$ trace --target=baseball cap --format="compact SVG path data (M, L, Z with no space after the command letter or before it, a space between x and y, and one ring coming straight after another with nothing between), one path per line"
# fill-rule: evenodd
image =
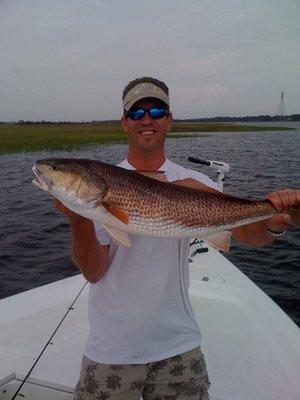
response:
M138 101L145 98L155 98L160 100L164 103L169 107L170 105L169 96L158 86L151 82L140 82L130 89L124 97L123 100L123 105L126 112Z

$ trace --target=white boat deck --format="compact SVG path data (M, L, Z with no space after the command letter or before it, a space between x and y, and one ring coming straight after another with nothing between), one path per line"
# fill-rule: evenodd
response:
M190 264L191 272L191 282L190 293L194 309L202 334L202 350L205 355L211 383L210 395L213 400L300 400L300 336L299 329L281 309L235 267L215 250L210 247L208 252L196 255ZM85 283L82 276L78 275L13 296L0 301L0 400L10 400L75 298ZM63 400L70 399L79 375L81 359L88 331L87 309L88 285L87 285L45 351L20 392L27 399Z

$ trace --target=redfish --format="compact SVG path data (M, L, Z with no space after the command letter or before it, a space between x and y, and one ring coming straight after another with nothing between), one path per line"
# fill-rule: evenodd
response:
M267 219L278 213L268 200L254 201L223 194L200 183L193 179L186 179L179 181L167 182L163 172L155 171L131 171L112 165L93 160L65 158L52 158L37 161L32 169L36 177L33 183L37 186L53 195L71 210L89 219L102 224L113 238L120 244L130 246L130 239L128 234L170 238L197 237L211 242L220 249L227 250L230 237L229 229ZM291 215L299 220L299 210L289 210Z

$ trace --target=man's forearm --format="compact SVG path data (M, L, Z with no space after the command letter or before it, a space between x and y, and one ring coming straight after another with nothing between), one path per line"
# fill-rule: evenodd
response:
M87 280L92 283L97 283L105 273L108 267L108 256L109 246L102 246L97 239L93 222L86 219L76 220L71 221L72 235L72 257L76 265L81 271Z

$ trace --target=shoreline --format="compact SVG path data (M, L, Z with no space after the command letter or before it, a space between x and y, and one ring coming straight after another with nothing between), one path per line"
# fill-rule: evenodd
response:
M0 124L0 155L34 151L70 150L83 148L89 145L100 145L110 143L115 143L126 142L127 136L122 131L119 123L79 124L72 124L29 125L13 124ZM201 134L206 133L221 132L225 132L278 131L293 130L293 127L248 125L243 124L218 122L210 123L188 122L174 122L172 129L167 137L174 138L193 136L197 133Z

